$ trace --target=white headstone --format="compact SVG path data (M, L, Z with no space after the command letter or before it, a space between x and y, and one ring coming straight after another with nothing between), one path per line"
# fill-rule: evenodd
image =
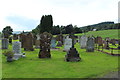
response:
M84 34L81 38L80 43L81 49L82 49L86 48L87 44L87 41L88 39Z
M38 41L39 39L40 41L40 35L38 34L36 36Z
M17 41L13 43L13 52L15 53L13 58L16 60L18 60L21 56L22 58L21 47L21 42Z
M68 35L65 40L64 47L64 51L69 51L72 46L72 40L71 37L70 39Z

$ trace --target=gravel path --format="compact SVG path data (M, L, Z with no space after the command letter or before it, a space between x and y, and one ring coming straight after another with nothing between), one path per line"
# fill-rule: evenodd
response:
M119 80L120 80L120 71L113 71L115 72L111 72L107 74L100 78L119 78Z

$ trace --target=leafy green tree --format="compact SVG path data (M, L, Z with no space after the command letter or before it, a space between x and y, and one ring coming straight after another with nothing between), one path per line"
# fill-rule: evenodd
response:
M12 34L13 30L11 27L12 26L5 26L7 27L3 28L2 32L4 36L4 38L10 38L8 37Z

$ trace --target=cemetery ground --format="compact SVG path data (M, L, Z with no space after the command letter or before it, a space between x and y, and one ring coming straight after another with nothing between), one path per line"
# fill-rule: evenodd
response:
M11 62L6 62L6 58L3 54L2 57L2 77L5 78L94 78L101 77L110 72L114 71L118 71L119 69L118 60L118 56L114 56L106 54L103 53L95 50L94 52L86 52L86 49L80 49L80 47L79 43L76 43L75 47L76 47L80 55L81 59L81 61L79 62L66 62L64 61L65 59L66 52L63 52L63 50L64 46L60 47L56 47L61 49L57 50L51 50L51 59L39 59L38 57L39 49L35 49L34 51L24 51L22 47L22 52L25 52L26 54L26 58L20 58L19 60ZM118 30L113 30L111 33L111 30L107 30L103 31L95 31L90 33L93 34L97 34L103 37L117 38L118 40ZM12 45L9 45L9 49L12 50ZM107 33L108 31L109 35L106 35L103 33ZM76 35L80 35L82 34L78 34ZM114 52L118 52L118 50ZM87 34L91 32L86 33ZM101 34L98 33L100 32ZM1 50L4 51L6 50Z

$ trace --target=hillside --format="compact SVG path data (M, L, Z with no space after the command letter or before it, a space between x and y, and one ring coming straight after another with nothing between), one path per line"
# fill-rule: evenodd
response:
M95 31L90 31L86 33L85 34L89 36L89 35L100 36L104 38L107 37L118 39L118 32L120 32L120 29L110 29L112 30L107 30ZM80 34L75 34L78 35L84 35L84 33Z

